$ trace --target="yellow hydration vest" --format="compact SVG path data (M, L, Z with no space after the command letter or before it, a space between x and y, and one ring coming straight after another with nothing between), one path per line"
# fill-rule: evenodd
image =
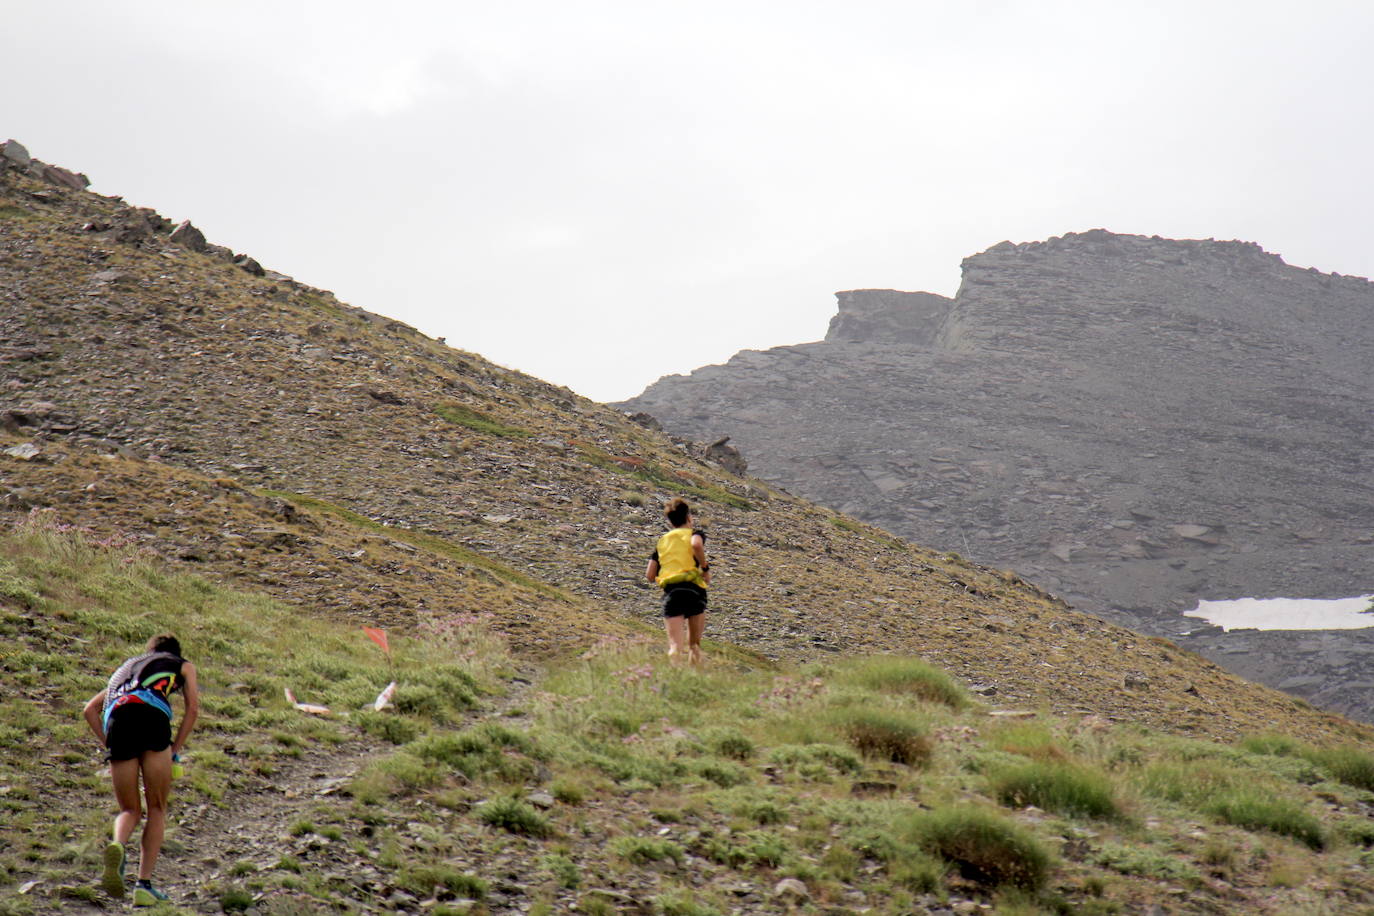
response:
M691 528L675 528L660 537L657 543L657 549L659 572L655 582L662 587L688 582L705 589L707 585L702 571L697 565L691 542L694 532Z

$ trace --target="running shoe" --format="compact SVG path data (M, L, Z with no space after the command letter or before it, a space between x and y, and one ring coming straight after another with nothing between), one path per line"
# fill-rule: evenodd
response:
M169 900L168 896L154 887L150 883L146 884L140 883L135 886L133 896L133 906L139 907L153 906L160 902Z
M105 848L103 857L104 869L102 879L102 887L111 897L123 897L125 893L124 870L126 861L125 848L120 842L111 841Z

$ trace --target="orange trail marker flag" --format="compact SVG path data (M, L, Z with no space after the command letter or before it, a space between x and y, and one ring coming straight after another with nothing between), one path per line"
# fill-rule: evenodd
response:
M388 640L385 630L369 627L362 627L363 632L379 646L390 660L390 652Z

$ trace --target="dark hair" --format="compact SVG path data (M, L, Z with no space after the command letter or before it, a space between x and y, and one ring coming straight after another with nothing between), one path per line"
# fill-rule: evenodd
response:
M162 652L181 657L181 649L178 638L169 632L153 636L149 639L146 646L146 652Z
M686 501L679 497L673 499L667 503L664 509L664 513L670 524L677 528L683 526L686 522L691 510Z

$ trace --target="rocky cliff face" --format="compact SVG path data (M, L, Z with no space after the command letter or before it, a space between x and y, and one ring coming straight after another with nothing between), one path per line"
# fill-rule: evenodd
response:
M962 285L953 300L928 294L868 290L838 293L840 309L824 342L738 354L726 364L660 380L626 406L655 415L671 431L701 439L728 433L760 476L908 537L1016 570L1087 610L1185 642L1235 669L1343 711L1374 717L1373 631L1345 631L1325 640L1306 634L1225 634L1179 616L1199 600L1249 596L1340 597L1367 593L1374 581L1371 428L1374 286L1363 279L1292 268L1254 244L1124 236L1097 230L1029 244L1002 243L965 261Z

